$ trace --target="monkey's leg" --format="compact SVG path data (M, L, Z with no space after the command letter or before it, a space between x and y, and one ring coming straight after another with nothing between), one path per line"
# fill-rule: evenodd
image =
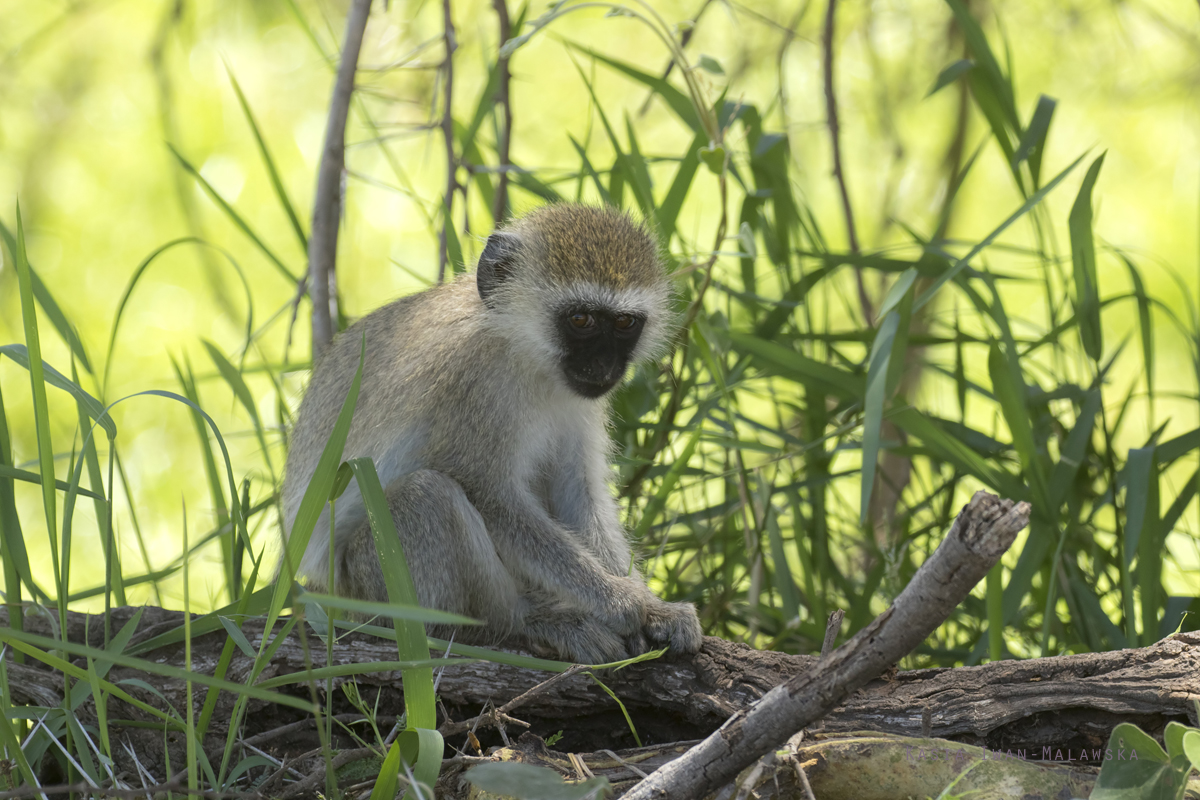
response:
M483 520L458 483L441 472L423 470L401 476L387 487L387 498L421 606L465 615L485 622L485 628L461 627L454 634L458 642L496 643L518 630L525 603L520 600L515 582L501 562ZM386 586L369 523L364 523L338 544L338 594L384 602L388 600ZM446 626L430 626L430 635L448 639L451 629Z

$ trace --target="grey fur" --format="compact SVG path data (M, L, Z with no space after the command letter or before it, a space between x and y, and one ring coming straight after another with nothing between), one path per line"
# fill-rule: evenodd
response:
M661 349L669 323L667 278L659 265L653 282L641 262L633 268L637 280L614 279L622 264L610 260L592 274L579 264L547 266L532 254L553 249L524 246L510 274L484 305L472 274L382 307L336 338L315 369L293 433L283 488L284 528L290 532L300 502L353 377L364 330L367 353L360 394L342 459L371 456L383 482L422 605L484 619L486 627L460 629L457 641L496 643L516 636L538 650L582 663L598 663L634 655L655 644L694 653L702 635L694 608L689 603L667 603L652 595L635 569L609 486L607 403L574 395L563 381L551 329L550 301L567 293L619 311L638 310L650 315L634 356L643 358ZM334 557L336 592L365 599L388 599L359 491L353 482L337 503ZM328 510L319 521L298 572L311 588L328 589ZM613 212L568 205L567 217L602 222L580 228L579 236L614 235ZM511 235L527 243L538 233L535 216L514 224ZM621 242L612 252L641 252L654 242L633 224L628 227L647 241ZM572 242L588 254L602 251L605 241ZM564 266L580 277L572 286L561 281Z

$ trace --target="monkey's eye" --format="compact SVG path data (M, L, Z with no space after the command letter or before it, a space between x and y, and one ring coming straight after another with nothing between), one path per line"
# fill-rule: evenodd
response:
M615 317L614 324L617 329L623 331L629 331L636 327L639 321L638 318L627 314L622 314Z
M595 321L591 314L580 312L570 315L569 320L570 324L575 328L580 329L585 329L595 326Z

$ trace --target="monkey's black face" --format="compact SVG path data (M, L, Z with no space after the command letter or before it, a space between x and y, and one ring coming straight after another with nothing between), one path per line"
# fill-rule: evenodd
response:
M623 377L643 329L645 320L640 314L616 313L604 309L581 307L569 307L557 316L557 330L564 347L565 355L562 362L563 373L572 390L586 398L598 398L612 390Z

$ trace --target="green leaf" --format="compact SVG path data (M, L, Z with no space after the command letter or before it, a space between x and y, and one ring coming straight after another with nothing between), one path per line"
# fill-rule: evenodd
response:
M647 504L632 535L633 541L642 541L652 524L666 505L667 498L676 485L692 456L698 443L703 427L702 415L697 414L698 419L694 419L691 430L680 454L673 462L663 478L655 495Z
M348 463L344 462L339 466L334 483L329 500L333 502L340 498L348 486L350 481L353 477L353 469Z
M284 674L260 681L254 685L262 689L268 689L280 686L297 684L349 676L398 671L404 672L415 669L430 669L434 666L459 666L474 663L474 659L444 658L427 658L418 660L358 662L354 662L314 668Z
M709 140L705 134L699 132L694 139L687 152L680 162L668 192L657 209L657 216L659 224L659 234L664 245L669 244L672 236L676 231L678 216L689 189L693 181L700 162L700 151Z
M914 305L914 311L919 309L929 302L945 283L958 277L967 267L972 258L988 247L1012 224L1031 210L1071 172L1086 157L1081 155L1044 186L1029 196L1019 208L986 237L978 243L963 257L957 260L950 269L942 273L917 299Z
M568 138L576 150L581 159L583 169L591 179L601 198L605 205L612 206L614 203L611 194L604 186L600 179L599 175L591 163L584 148L572 136L568 134Z
M910 407L892 411L888 418L904 431L917 438L939 458L976 477L1003 497L1016 500L1027 499L1029 494L1024 485L1013 476L978 454L959 438L946 432L933 419L914 408Z
M1184 735L1182 741L1182 748L1194 769L1200 770L1200 730L1190 729Z
M1056 100L1041 94L1032 119L1021 138L1014 153L1011 167L1015 172L1022 161L1028 160L1034 186L1040 185L1040 171L1042 155L1045 149L1045 142L1056 105Z
M989 350L988 366L993 390L1011 434L1013 446L1017 453L1027 480L1036 499L1044 501L1047 496L1047 489L1031 423L1029 407L1026 401L1027 389L1021 376L1019 366L1012 363L1014 358L1011 354L1007 355L994 343ZM1038 502L1040 512L1047 508L1049 502Z
M466 780L479 789L497 795L521 798L521 800L582 800L597 791L606 792L609 784L606 778L596 778L576 783L566 783L558 773L547 768L516 762L497 762L475 766L465 773Z
M350 461L362 497L381 564L389 600L395 605L419 606L415 585L405 559L400 538L384 491L371 458L357 458ZM435 698L431 668L423 667L404 671L404 699L409 727L436 729ZM421 622L398 618L395 622L398 653L401 661L417 661L430 658L424 627Z
M105 413L103 405L79 385L45 362L40 362L40 377L47 383L71 394L91 418L100 424L110 440L116 437L117 429L113 420ZM18 344L0 345L0 354L6 355L17 364L32 372L30 352L26 345Z
M724 171L724 167L727 159L727 152L724 146L716 143L711 143L700 149L699 154L700 158L713 174L719 175Z
M252 646L245 635L234 621L226 616L218 615L217 619L224 628L229 636L239 649L249 658L254 659L256 654Z
M67 319L60 307L30 263L29 268L34 297L45 313L48 319L79 361L84 370L90 374L94 373L84 345L73 325ZM5 225L0 221L0 235L11 253L14 263L16 259L17 240Z
M1125 511L1127 519L1125 530L1126 543L1125 560L1126 566L1130 565L1134 556L1139 550L1142 531L1149 527L1152 485L1157 486L1158 478L1154 445L1129 450L1126 468L1126 496Z
M6 478L18 480L34 484L41 485L42 479L39 474L0 463L0 478ZM81 487L76 491L80 494L93 499L106 500L104 496ZM61 491L69 491L71 487L69 483L61 480L55 480L55 486Z
M397 790L398 776L400 769L400 755L399 742L394 740L383 762L378 777L368 800L394 800Z
M1168 758L1172 758L1184 754L1183 745L1183 738L1189 730L1194 730L1176 721L1172 721L1167 723L1163 734L1163 738Z
M1056 516L1059 509L1064 502L1086 454L1087 447L1093 433L1096 416L1100 410L1101 394L1098 386L1087 393L1074 426L1060 452L1058 461L1052 469L1048 489L1050 504L1049 512Z
M57 640L26 632L0 628L0 642L7 642L17 649L69 674L87 680L87 672L51 655L51 651L60 651L72 655L107 661L113 664L161 676L218 688L235 694L295 708L311 713L313 709L312 703L306 700L265 690L259 687L219 680L203 674L122 653L111 652L73 642ZM103 684L105 690L131 703L132 698L112 684ZM171 719L165 713L154 710L160 718Z
M1190 764L1184 756L1171 760L1154 739L1132 724L1122 723L1115 728L1111 734L1104 762L1089 800L1179 800L1184 796Z
M47 371L41 357L40 338L27 258L23 224L19 203L16 207L17 233L17 244L15 256L17 279L26 346L10 345L2 350L15 360L13 348L20 348L20 353L27 356L24 365L29 370L34 416L34 428L37 445L44 514L55 580L60 582L64 579L60 573L54 452L50 429L50 418L46 391ZM59 585L57 595L60 628L65 628L67 585Z
M698 67L714 75L724 76L725 73L719 62L714 58L706 54L701 54L697 63Z
M1139 270L1125 253L1118 251L1118 254L1126 265L1129 272L1138 307L1139 325L1139 333L1142 346L1143 366L1148 397L1153 404L1155 396L1155 359L1154 332L1150 310L1151 299L1147 294Z
M954 82L963 75L974 67L974 63L968 59L962 59L952 63L943 69L939 74L934 84L926 94L926 98L930 97Z
M746 333L734 331L730 333L731 341L737 349L753 356L779 373L806 385L816 385L824 392L851 399L862 399L865 394L865 384L863 376L848 372L807 357L779 344Z
M682 122L698 134L705 133L696 110L689 97L683 92L671 85L667 80L647 73L595 51L572 44L573 48L645 85L662 98L667 105Z
M883 408L887 398L887 379L893 344L900 321L899 311L891 310L883 319L874 340L869 358L862 437L862 471L859 525L867 523L878 457Z
M1079 323L1079 332L1085 352L1095 363L1100 360L1103 349L1099 294L1094 243L1092 230L1093 218L1091 195L1105 156L1101 154L1092 164L1085 176L1069 216L1069 230L1072 249L1072 261L1074 269L1075 307Z
M396 742L399 746L401 759L412 768L414 779L422 785L421 798L433 798L433 790L439 774L444 748L442 735L435 729L421 727L415 728L411 727L398 734ZM411 790L405 793L405 798L416 797L416 793Z
M360 389L365 353L365 333L364 329L358 366L338 416L300 503L284 551L279 578L276 582L267 616L266 629L270 630L278 617L290 590L296 567L300 562L333 487L351 424ZM260 649L260 658L268 640L265 636Z

